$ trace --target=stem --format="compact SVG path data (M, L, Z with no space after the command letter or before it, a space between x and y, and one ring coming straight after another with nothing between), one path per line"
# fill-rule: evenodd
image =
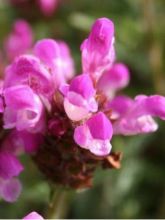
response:
M60 219L65 218L69 207L68 208L68 204L70 200L71 190L68 190L63 188L59 186L56 186L54 189L54 191L51 202L49 204L48 208L46 212L46 218L49 219Z

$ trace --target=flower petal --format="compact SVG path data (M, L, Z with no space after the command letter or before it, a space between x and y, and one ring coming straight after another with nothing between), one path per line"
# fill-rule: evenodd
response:
M93 116L86 122L89 128L91 134L94 139L99 139L104 140L108 139L110 140L112 136L113 132L112 125L110 121L105 115L104 113L100 112L98 113Z
M118 90L123 88L127 86L129 82L130 77L129 75L129 71L127 67L124 64L120 63L116 63L106 72L102 75L98 83L98 89L104 92L107 96L108 97L113 97L115 92Z
M21 86L16 86L10 87L4 90L4 95L6 107L4 113L4 128L12 128L16 126L17 130L22 130L26 129L27 130L31 128L34 128L39 121L42 115L43 110L43 106L38 96L27 86L19 85Z
M11 153L5 152L0 152L0 177L4 179L9 179L15 176L18 176L23 169L23 166L22 165L16 157L17 156L12 155Z
M22 188L22 186L19 180L15 178L14 178L4 181L1 180L0 187L0 195L5 201L10 202L15 202L18 198L21 192Z

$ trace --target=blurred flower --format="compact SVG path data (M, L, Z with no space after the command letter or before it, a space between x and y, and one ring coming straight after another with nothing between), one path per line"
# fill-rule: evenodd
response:
M32 212L25 216L22 220L44 220L44 218L36 212L32 211L34 212Z
M122 63L115 63L110 69L103 73L98 82L97 88L102 92L109 98L113 98L116 92L117 91L127 86L129 82L130 77L128 68Z
M10 153L5 151L0 151L0 197L9 202L15 202L18 197L20 193L21 189L21 185L19 181L14 177L17 177L23 169L23 167L16 157Z
M27 21L26 21L22 19L14 22L11 33L9 35L6 39L4 45L5 52L9 60L12 60L17 56L27 52L31 47L32 46L33 36L32 30L30 26Z
M42 12L45 16L51 16L53 14L57 7L60 0L37 0L40 8Z

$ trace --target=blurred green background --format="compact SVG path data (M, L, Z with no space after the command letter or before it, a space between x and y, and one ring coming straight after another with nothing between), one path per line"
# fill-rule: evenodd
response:
M31 7L27 8L17 7L12 6L5 0L0 0L0 48L2 48L5 37L10 31L14 20L18 18L24 18L32 25L35 36L35 40L47 37L65 40L70 46L76 63L77 73L81 71L80 45L84 38L88 35L91 24L97 17L108 17L114 21L116 29L116 40L117 60L127 64L131 73L131 81L129 87L123 91L133 97L138 93L152 94L157 93L165 95L165 56L165 0L62 0L52 17L44 17L37 7L33 7L34 1L31 1ZM112 144L114 149L123 151L124 154L122 162L122 166L120 170L109 170L105 171L99 170L96 173L93 188L73 195L69 205L66 218L165 218L165 123L158 121L160 127L158 131L153 134L130 137L124 137L118 136L113 138ZM49 189L41 174L37 170L29 157L25 156L21 159L25 165L25 170L21 175L21 179L23 183L23 191L20 197L16 203L10 204L0 201L0 218L20 218L30 211L35 210L42 214L44 211L49 198Z

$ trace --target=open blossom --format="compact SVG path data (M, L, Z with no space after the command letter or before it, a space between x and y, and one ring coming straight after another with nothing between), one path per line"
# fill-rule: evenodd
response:
M16 86L10 87L5 89L3 95L4 93L5 106L6 104L4 111L4 128L9 129L16 127L17 131L26 130L30 130L34 132L38 132L38 129L41 133L43 128L44 118L40 120L43 115L43 106L41 101L39 98L28 86L24 85L18 85L20 86Z
M13 60L16 56L20 55L26 52L31 48L33 39L33 35L32 30L29 24L25 20L21 19L22 20L17 20L13 25L12 31L11 32L7 38L6 38L4 46L7 57L9 60Z
M110 143L110 141L112 137L113 132L112 125L108 118L101 112L99 112L86 121L85 124L82 125L77 127L75 130L74 134L74 138L77 144L81 147L89 150L96 155L100 156L104 156L109 154L112 147Z
M115 57L114 42L114 26L112 21L106 18L101 18L96 20L92 27L91 31L88 38L83 42L81 46L82 56L82 64L83 72L89 73L94 79L98 80L101 75L102 75L103 71L108 70L111 66L114 61Z
M158 125L157 124L152 117L158 117L162 119L163 121L165 118L165 97L159 96L160 95L147 96L141 95L134 98L136 99L133 100L127 97L117 97L113 100L108 103L108 108L112 109L113 113L114 111L116 115L116 119L113 124L114 132L115 134L132 135L144 133L153 132L157 130L158 129Z
M96 112L98 108L97 102L96 102L95 98L96 90L94 89L92 81L88 74L82 74L78 76L77 76L71 81L70 85L64 85L61 89L65 97L64 101L64 105L65 111L68 116L71 120L78 121L86 117L87 117L88 113L91 112Z
M34 54L38 57L39 57L42 62L47 66L49 67L49 69L51 72L56 89L57 88L63 83L67 83L65 82L70 79L74 76L74 64L68 47L67 44L61 41L59 42L52 39L44 39L37 42L34 48Z
M41 64L40 60L36 57L32 55L24 55L17 57L11 65L7 67L5 73L4 88L10 87L22 84L27 85L38 94L41 94L48 98L48 99L52 97L54 90L53 80L51 75L45 66Z

